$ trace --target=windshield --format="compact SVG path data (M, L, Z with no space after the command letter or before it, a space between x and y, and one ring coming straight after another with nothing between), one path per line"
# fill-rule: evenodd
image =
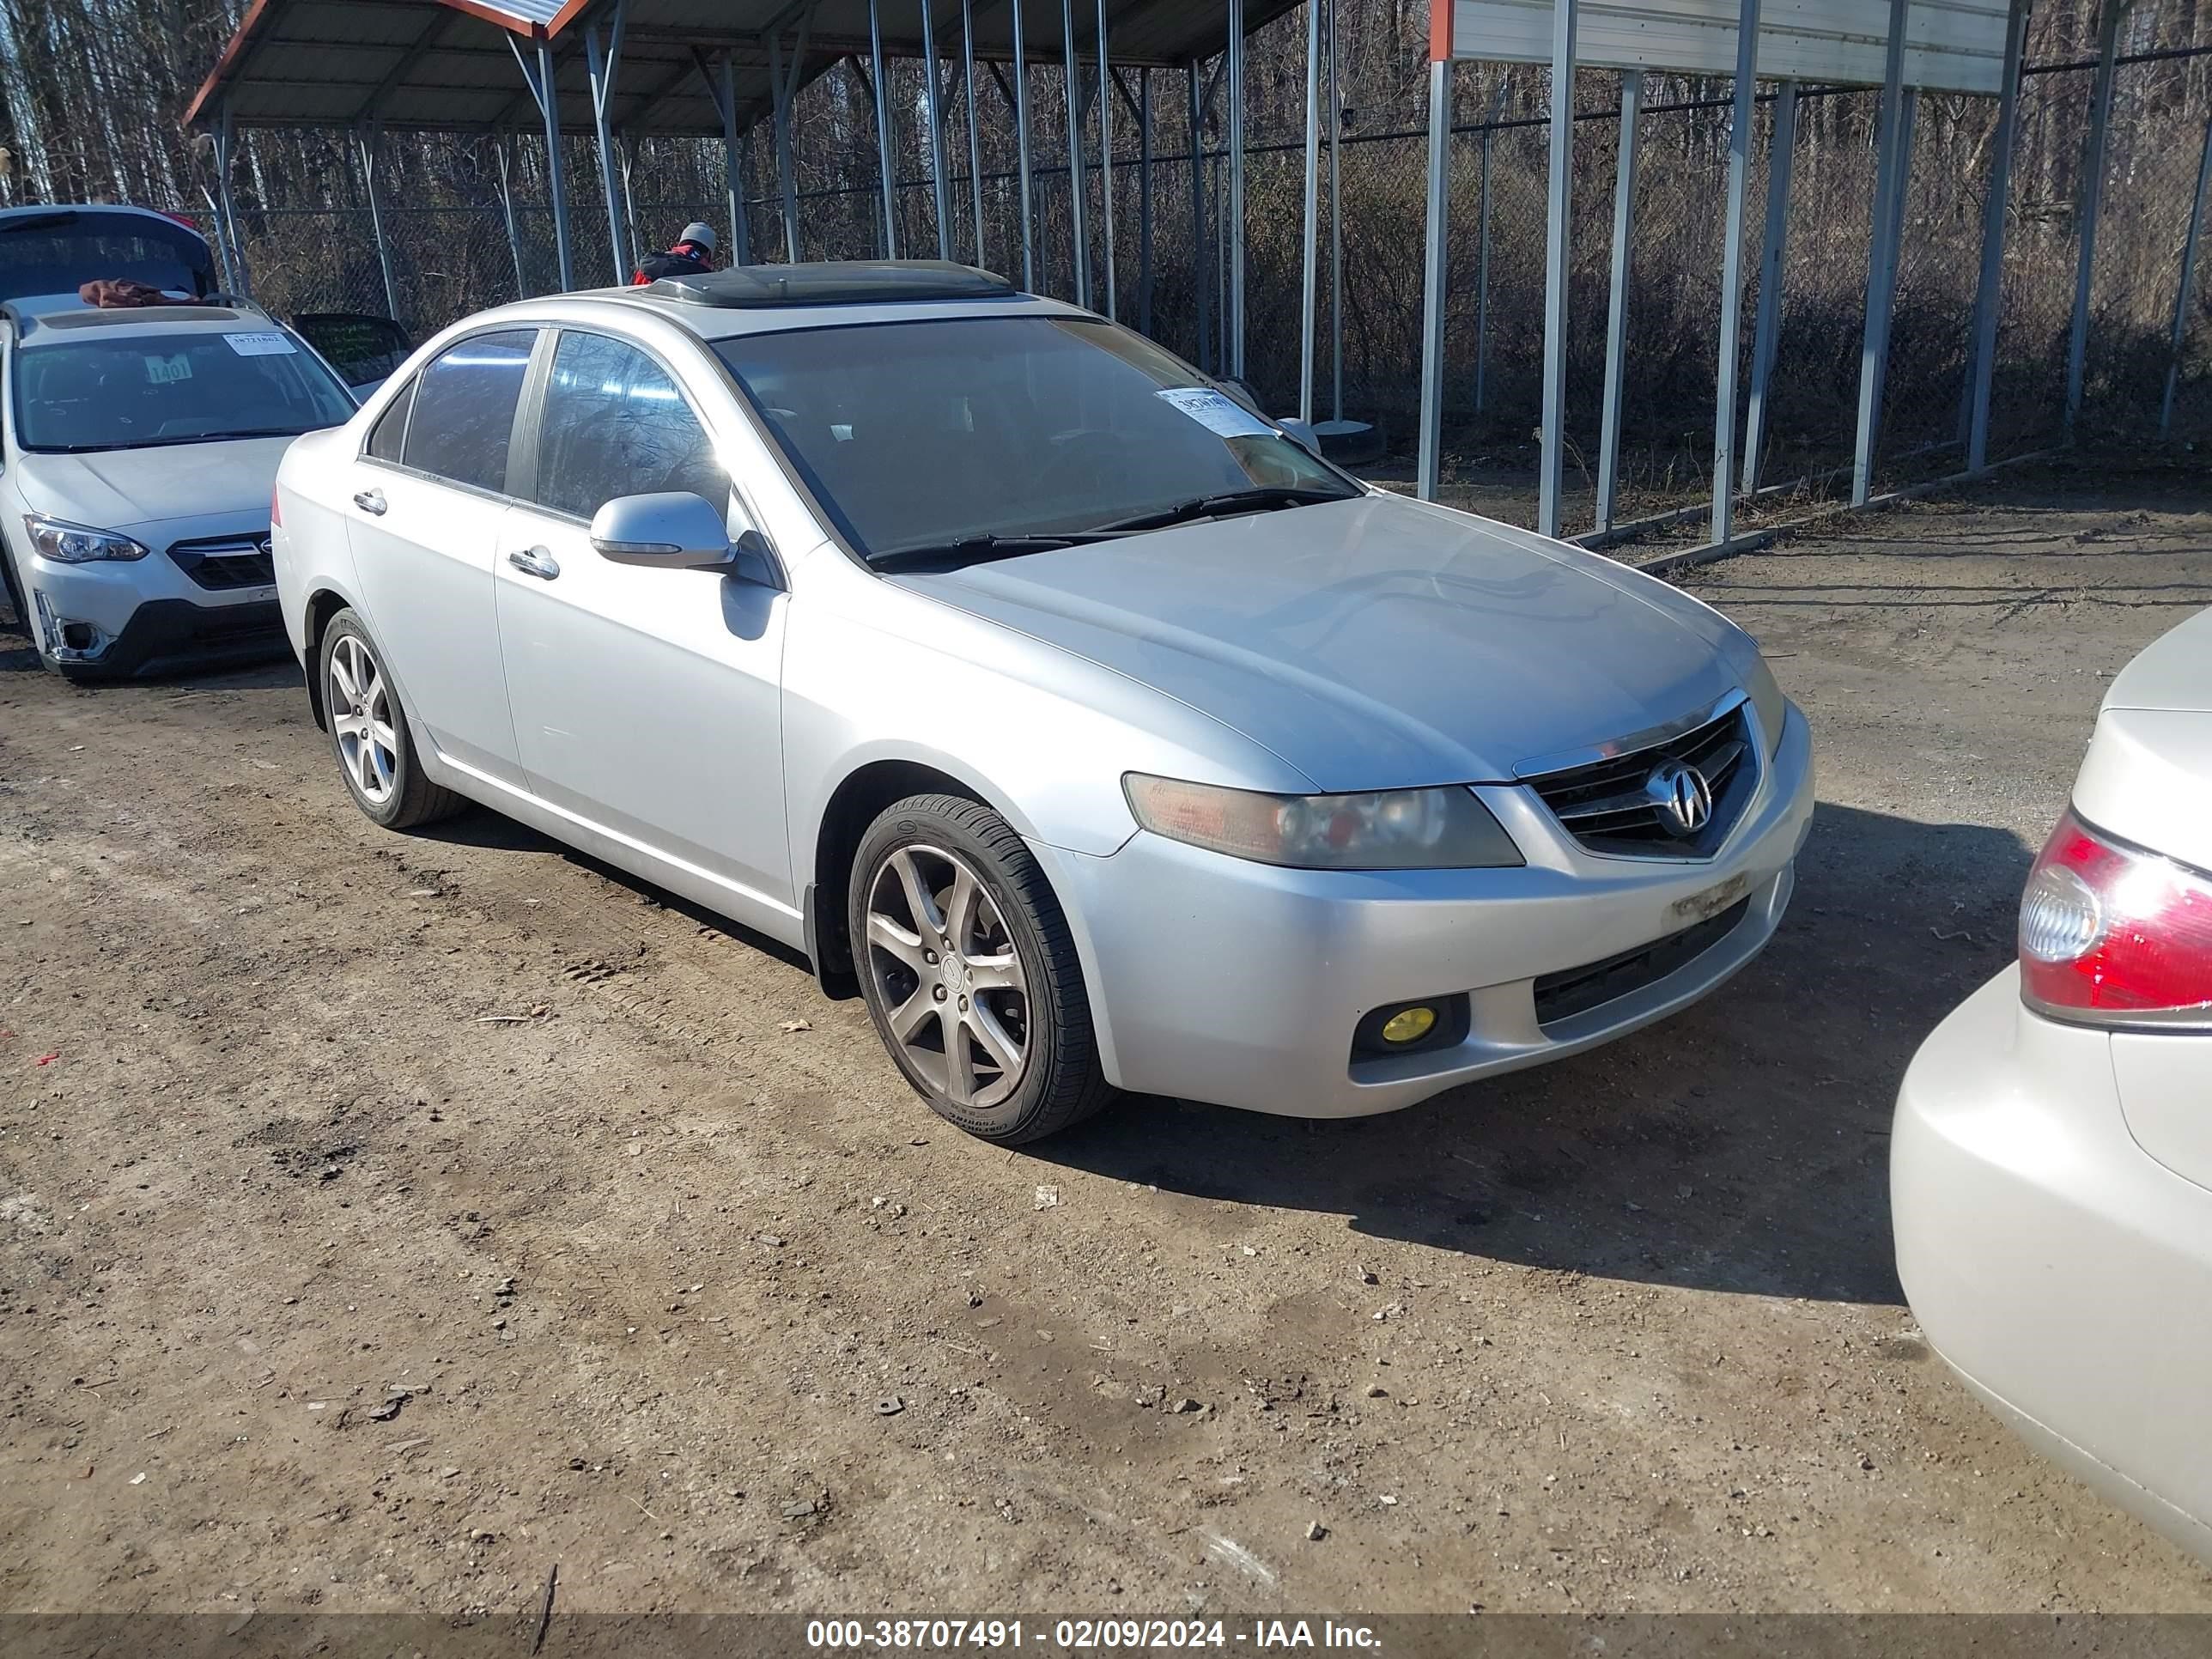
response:
M94 279L125 279L198 298L215 291L215 280L209 244L193 230L149 213L61 209L0 221L0 301L53 294L75 294L82 283Z
M70 451L137 447L247 436L289 435L343 422L356 405L329 371L282 331L247 332L190 331L41 343L15 354L14 389L18 439L27 451Z
M1355 487L1170 355L1134 333L1103 322L1030 315L869 324L733 337L715 348L855 550L870 558L995 537L1044 537L1098 529L1215 496L1269 487L1350 496Z

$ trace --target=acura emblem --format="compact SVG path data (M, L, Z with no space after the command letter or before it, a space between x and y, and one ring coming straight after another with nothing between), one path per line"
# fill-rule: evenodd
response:
M1698 769L1677 760L1668 760L1657 766L1648 777L1644 791L1665 827L1676 836L1686 837L1696 835L1711 819L1713 804L1711 786Z

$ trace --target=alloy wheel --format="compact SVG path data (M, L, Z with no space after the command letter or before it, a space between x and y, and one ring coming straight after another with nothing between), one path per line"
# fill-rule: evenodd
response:
M1028 1063L1030 1035L1028 985L1018 952L1000 908L974 870L958 856L934 845L914 842L892 852L876 868L866 902L865 958L886 1025L915 1069L957 1107L978 1111L1000 1106L1019 1087Z
M326 699L333 736L349 779L368 801L380 806L392 799L398 783L398 742L386 683L371 649L357 635L345 634L337 641L330 657Z

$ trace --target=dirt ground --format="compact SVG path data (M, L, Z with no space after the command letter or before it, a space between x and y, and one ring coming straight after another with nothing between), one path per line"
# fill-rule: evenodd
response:
M533 1610L555 1563L562 1610L1087 1611L2212 1610L2212 1579L2154 1535L2025 1453L1932 1359L1900 1298L1887 1231L1886 1135L1895 1081L1934 1021L2007 958L2017 887L2065 792L2109 674L2212 593L2212 514L2201 479L2043 476L1869 518L1684 579L1761 636L1818 735L1821 805L1789 922L1764 958L1703 1007L1600 1052L1376 1120L1322 1126L1145 1100L1031 1152L987 1150L931 1117L881 1056L859 1005L823 1001L800 963L482 811L410 838L378 831L351 808L290 666L97 690L70 689L1 640L0 1049L0 1609Z

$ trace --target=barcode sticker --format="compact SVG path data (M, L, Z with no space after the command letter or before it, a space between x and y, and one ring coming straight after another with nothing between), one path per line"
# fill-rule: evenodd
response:
M295 354L297 349L291 340L280 331L227 333L222 337L234 351L242 356L252 356Z

